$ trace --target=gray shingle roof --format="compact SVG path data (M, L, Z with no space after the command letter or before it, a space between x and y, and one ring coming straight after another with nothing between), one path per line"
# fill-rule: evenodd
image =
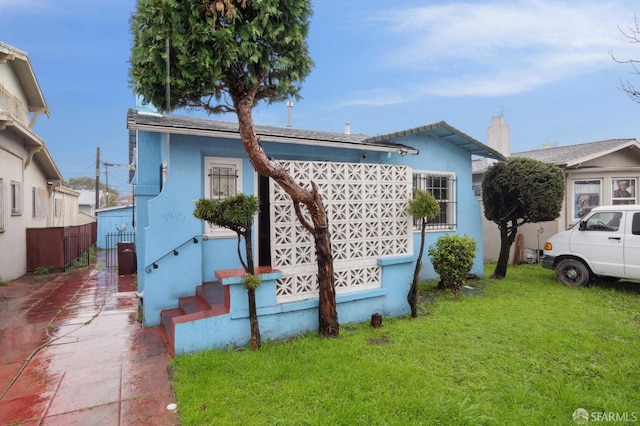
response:
M511 154L514 157L526 157L562 166L577 162L583 159L586 160L614 151L633 144L638 145L638 142L634 139L611 139L602 141L541 149L516 153Z
M383 141L373 141L366 135L296 129L262 125L255 125L255 131L262 141L285 142L309 144L324 143L339 145L345 147L369 150L395 151L402 150L416 155L419 151L407 145ZM240 138L238 123L181 116L143 113L130 109L127 116L127 128L137 130L160 131L171 131L176 133L232 137Z
M311 145L318 145L374 151L382 151L391 152L400 151L413 154L418 154L418 149L396 142L402 138L414 134L425 133L447 141L466 150L471 154L504 160L503 156L497 151L441 121L433 124L379 136L370 137L362 134L349 134L332 132L308 130L261 125L256 125L255 130L261 141L293 143ZM161 132L170 131L176 133L240 138L238 124L234 122L140 112L136 110L130 109L127 116L127 128L131 130L141 130Z

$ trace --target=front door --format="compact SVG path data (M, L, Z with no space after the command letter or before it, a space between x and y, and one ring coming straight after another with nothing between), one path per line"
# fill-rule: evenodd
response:
M271 230L270 209L269 192L270 178L259 175L258 178L258 194L260 201L260 211L258 215L258 266L271 266L271 251L270 236Z

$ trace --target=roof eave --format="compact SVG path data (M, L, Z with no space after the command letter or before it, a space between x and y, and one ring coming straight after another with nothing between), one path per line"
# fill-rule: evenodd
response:
M365 142L372 142L387 141L401 138L407 136L422 133L432 133L440 129L447 129L451 134L468 142L462 145L452 141L450 142L469 152L470 154L505 161L506 157L496 150L486 145L472 137L462 132L451 126L444 121L439 122L385 135L378 136L366 139ZM451 136L443 135L438 135L436 132L435 136L447 140Z
M29 58L26 53L7 44L0 42L0 60L6 61L10 61L13 68L27 97L29 111L35 114L45 113L49 117L50 111L47 104L38 82Z
M395 152L403 155L410 154L417 155L420 151L410 146L399 144L384 144L368 143L366 138L363 142L334 141L319 139L306 139L291 137L270 135L256 131L256 135L260 137L261 142L285 143L297 145L308 145L332 148L351 149L372 152ZM135 119L130 116L127 122L127 129L132 130L145 131L159 133L169 133L196 136L216 137L241 140L240 132L170 126L164 126L156 124L146 124L138 123Z
M0 129L3 128L17 135L28 151L33 153L33 157L38 163L43 170L47 180L58 183L64 180L52 157L44 141L29 128L24 126L19 122L3 114L0 114ZM27 163L25 167L29 165Z

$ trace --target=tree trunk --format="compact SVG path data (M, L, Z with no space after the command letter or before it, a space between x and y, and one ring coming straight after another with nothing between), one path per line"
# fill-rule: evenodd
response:
M318 270L319 305L319 334L328 337L333 337L339 335L339 327L335 297L333 261L331 250L330 234L328 230L328 218L320 195L314 184L312 191L307 190L294 181L289 174L268 159L255 133L251 112L253 105L252 98L247 96L242 99L234 99L234 104L239 122L239 129L244 148L254 168L260 175L267 176L275 180L292 199L295 205L301 203L306 206L313 220L313 227L302 222L306 229L313 234L315 239Z
M261 345L261 338L256 306L255 289L253 288L247 288L248 296L248 302L251 338L251 346L254 351L259 349ZM245 250L247 257L246 261L247 265L247 273L255 276L255 268L253 260L252 243L252 237L251 226L249 225L245 230L243 235L245 240Z
M507 221L499 223L499 227L501 239L501 243L499 257L492 278L502 279L502 278L506 277L507 268L511 245L512 245L517 233L517 227L514 220L514 222L510 228Z
M418 315L417 310L417 306L419 290L419 274L422 264L422 258L424 250L425 238L426 220L423 219L421 226L421 241L419 253L416 262L412 283L408 294L407 299L411 309L411 316L415 319Z
M257 313L255 293L255 289L251 288L247 289L248 295L249 309L249 313L251 336L251 346L253 350L258 350L261 345L261 338L258 320Z
M319 203L316 207L322 212L312 212L312 216L314 224L314 237L316 248L318 275L319 305L319 333L325 337L334 337L339 335L339 326L335 298L335 292L333 270L333 260L331 250L330 234L328 230L328 224L327 215L316 187L314 185L314 192Z

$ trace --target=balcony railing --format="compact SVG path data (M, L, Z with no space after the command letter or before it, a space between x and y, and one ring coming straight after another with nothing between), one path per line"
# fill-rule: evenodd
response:
M27 126L29 125L29 113L28 109L18 98L13 95L9 91L4 85L0 83L0 113L4 113L7 114L17 121Z

